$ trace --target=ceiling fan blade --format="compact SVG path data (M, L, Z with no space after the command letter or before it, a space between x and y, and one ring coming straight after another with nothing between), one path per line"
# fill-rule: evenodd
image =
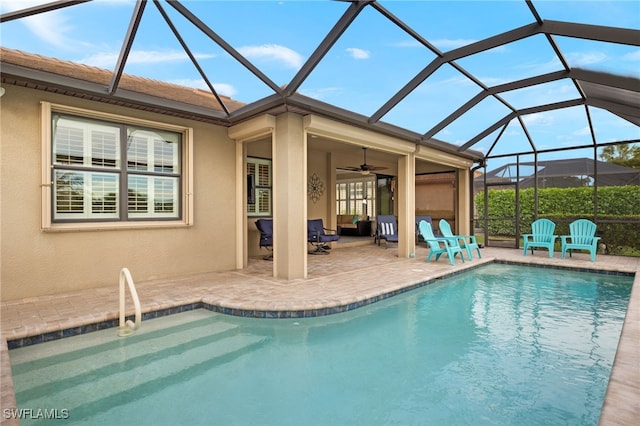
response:
M351 171L358 172L362 169L359 167L350 167L346 166L344 167L338 167L336 168L340 170Z
M385 167L381 167L370 165L366 163L366 152L367 148L363 146L363 163L358 167L339 167L338 169L347 171L351 171L363 173L368 173L372 171L388 169Z

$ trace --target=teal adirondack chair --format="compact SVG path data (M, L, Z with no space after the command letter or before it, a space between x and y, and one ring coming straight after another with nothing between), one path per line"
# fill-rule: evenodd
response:
M439 220L439 228L441 233L445 238L450 239L455 239L461 247L466 249L468 256L468 260L473 260L472 255L472 250L475 249L477 250L479 258L482 258L479 246L474 235L454 235L451 229L450 224L444 219Z
M562 259L564 259L567 249L571 258L572 250L585 250L590 252L591 260L595 262L597 252L599 237L595 236L597 227L595 223L586 219L579 219L569 224L570 231L570 235L561 236L561 241Z
M531 249L532 256L534 251L534 247L541 248L547 248L550 258L553 258L554 252L554 245L558 235L554 235L556 224L550 220L542 218L535 221L531 224L531 233L522 235L524 246L524 256L527 256L527 249Z
M451 265L455 265L454 257L458 252L464 264L464 258L462 253L462 249L456 240L451 240L444 238L437 238L434 234L431 226L432 225L425 221L421 221L419 225L419 231L424 240L429 246L430 250L426 260L428 263L434 254L436 262L442 254L446 253Z

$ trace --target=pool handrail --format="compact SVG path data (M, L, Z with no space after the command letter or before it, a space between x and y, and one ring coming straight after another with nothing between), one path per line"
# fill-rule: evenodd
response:
M118 335L122 337L131 335L136 330L139 328L141 321L141 307L139 299L131 273L127 268L122 268L120 272L119 285L120 305L120 315L119 320ZM135 322L126 319L125 312L125 281L127 282L135 308Z

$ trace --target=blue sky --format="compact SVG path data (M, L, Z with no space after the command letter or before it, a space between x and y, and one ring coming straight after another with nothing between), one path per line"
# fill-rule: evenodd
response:
M334 105L370 116L412 78L435 58L435 54L367 6L300 88L301 93ZM280 86L287 84L346 9L348 3L324 1L188 1L183 4L201 18L207 25ZM88 3L2 24L0 28L1 44L7 47L109 69L114 69L135 3L131 0L95 0ZM385 1L380 3L443 52L534 22L534 18L524 1ZM124 73L203 89L207 87L154 5L148 2ZM393 109L382 120L423 134L479 92L479 87L447 64L439 69ZM542 34L461 59L457 63L488 86L492 86L561 69L560 61ZM161 2L219 93L247 103L272 94L271 90L169 6ZM542 19L640 29L640 1L548 1L533 1ZM570 66L640 77L640 48L593 41L553 36ZM584 106L522 117L538 149L559 148L591 143ZM488 98L438 134L436 138L461 145L510 112L497 100ZM568 79L505 93L502 98L518 109L577 98L580 94ZM599 143L640 138L640 129L606 111L590 108ZM512 123L492 153L505 153L527 149L528 142L521 127ZM47 2L12 0L0 3L2 13ZM497 136L496 132L472 147L485 153Z

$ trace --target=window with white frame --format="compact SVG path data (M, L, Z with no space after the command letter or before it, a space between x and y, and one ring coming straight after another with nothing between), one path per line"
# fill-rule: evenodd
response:
M177 220L181 218L182 181L183 177L181 153L183 148L182 133L148 127L79 116L66 113L51 112L51 124L52 222L128 221L145 220Z
M342 215L349 215L370 216L374 216L375 200L375 181L371 179L360 179L350 181L340 182L336 184L336 190L337 214Z
M247 209L248 216L271 216L272 212L272 161L268 159L257 158L253 157L247 157L247 175L252 178L248 181L253 183L248 189L250 193L248 198Z

